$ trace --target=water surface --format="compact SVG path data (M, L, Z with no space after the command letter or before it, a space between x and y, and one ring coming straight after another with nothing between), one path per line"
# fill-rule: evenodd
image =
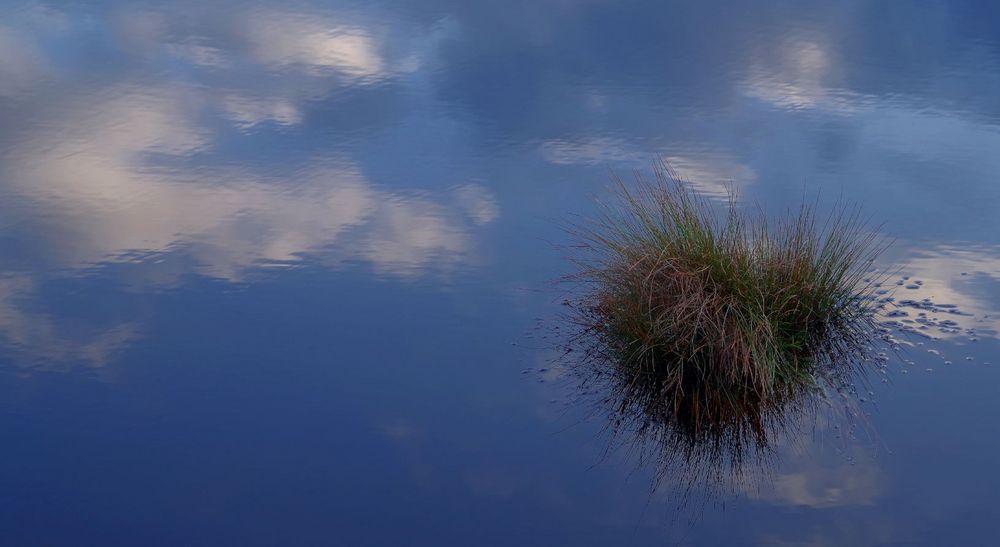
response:
M0 341L0 538L9 545L709 545L989 545L998 531L997 475L1000 282L1000 34L994 4L969 0L913 5L811 2L422 1L168 2L102 0L51 2L4 1L0 29ZM896 298L955 305L930 314L957 324L933 326L874 380L863 406L865 427L845 431L822 419L786 443L764 481L695 509L678 510L670 478L651 495L653 471L617 453L605 456L601 419L579 404L543 337L561 311L566 218L594 213L596 199L607 199L609 174L646 168L659 156L709 196L735 183L743 199L779 213L808 197L859 202L895 244L883 262L900 267ZM919 308L903 306L899 324L918 328Z

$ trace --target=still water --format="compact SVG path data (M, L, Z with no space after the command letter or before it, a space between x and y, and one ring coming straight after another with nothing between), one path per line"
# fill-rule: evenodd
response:
M4 545L990 545L999 531L1000 376L1000 9L985 1L903 3L841 2L401 1L36 1L3 1L0 27L0 542ZM662 158L706 195L721 195L731 181L745 200L779 212L808 198L857 202L895 243L883 260L907 277L895 297L937 303L931 338L917 337L871 381L852 429L820 416L783 440L756 477L717 493L677 490L683 479L608 447L603 418L582 402L549 339L563 309L567 219L589 215L609 193L609 174L648 168L654 158ZM899 324L918 329L918 308L903 306Z

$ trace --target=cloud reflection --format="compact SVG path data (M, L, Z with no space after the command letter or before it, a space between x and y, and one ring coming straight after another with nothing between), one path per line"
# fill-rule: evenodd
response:
M773 481L757 491L748 492L752 498L779 505L818 508L825 508L873 504L883 493L885 487L883 473L872 455L857 447L853 449L853 461L848 461L844 455L838 455L841 461L824 460L814 447L806 452L784 460L781 471L775 474Z
M313 14L296 14L279 11L254 11L246 17L245 31L255 58L262 63L281 66L300 66L312 71L321 72L328 70L338 72L344 75L364 79L372 79L384 76L387 68L374 40L365 29L338 25L334 22L317 17Z
M51 315L25 304L38 296L38 287L28 276L10 276L0 279L0 334L7 349L11 350L23 366L41 366L50 369L58 363L83 363L97 367L107 364L117 351L126 346L141 335L141 328L133 321L121 321L108 326L68 325Z
M446 201L376 189L350 161L322 160L308 163L290 174L266 175L243 168L182 165L192 156L212 146L212 135L197 123L184 90L164 91L128 87L107 100L89 105L64 124L34 135L6 157L4 172L18 198L45 212L45 228L58 230L62 244L52 250L63 267L80 267L132 254L188 250L197 258L197 273L233 280L241 279L243 272L263 263L297 261L306 253L322 253L330 264L359 259L369 261L378 272L401 276L414 275L426 267L448 265L468 255L472 248L468 233L469 225L490 223L497 216L495 201L490 191L473 183L459 188ZM180 160L182 167L162 165Z
M245 281L264 267L309 264L339 269L363 264L379 276L400 280L447 272L475 260L475 232L498 219L499 211L494 194L481 184L469 182L438 192L417 192L373 182L348 151L339 151L336 142L319 152L272 165L230 156L222 149L233 141L231 128L256 135L263 125L294 126L303 124L310 114L306 104L350 86L367 86L416 69L420 51L397 46L389 53L386 41L362 21L325 12L256 9L217 21L211 9L203 13L216 35L207 35L197 21L136 6L113 6L102 22L130 53L142 56L139 73L108 74L97 87L83 79L67 81L68 89L36 101L32 94L63 60L52 38L70 16L28 4L19 14L21 26L38 32L17 32L14 26L0 25L0 96L16 97L35 111L20 113L0 137L0 180L7 198L4 208L19 233L31 234L33 264L9 269L2 281L0 332L8 347L40 359L79 359L100 365L142 331L130 320L84 336L68 335L60 318L37 310L46 278L90 276L98 266L139 262L144 267L130 270L131 289L149 290L178 285L185 275L194 274L235 282ZM203 79L221 73L226 81L207 87L180 77L165 81L137 75L160 62L189 64Z

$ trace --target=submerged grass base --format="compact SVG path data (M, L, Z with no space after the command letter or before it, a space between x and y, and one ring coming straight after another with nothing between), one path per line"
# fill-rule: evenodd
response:
M867 270L883 247L874 233L867 231L856 210L839 209L820 223L812 206L803 206L788 218L772 222L759 210L749 214L738 207L732 192L726 208L699 196L663 166L657 168L654 181L639 180L632 189L620 182L620 205L608 208L596 224L581 231L585 256L580 259L582 270L575 279L586 285L588 305L580 307L578 320L598 344L620 390L619 405L669 416L692 433L739 424L753 434L753 422L766 420L766 408L797 398L798 393L837 373L838 364L864 344L872 329L871 283L866 280Z

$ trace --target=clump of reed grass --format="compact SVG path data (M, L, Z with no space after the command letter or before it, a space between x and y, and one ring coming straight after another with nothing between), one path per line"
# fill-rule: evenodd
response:
M874 331L872 287L867 271L884 246L876 233L868 230L857 209L839 207L828 217L819 219L814 206L804 205L784 219L772 220L760 209L741 209L732 190L725 206L704 198L660 163L651 182L640 177L631 187L618 180L620 199L593 224L577 229L585 255L577 258L582 270L573 278L587 288L576 318L601 358L589 361L604 363L603 373L614 379L619 411L638 410L648 424L651 413L660 417L652 421L671 420L671 432L692 438L742 427L741 434L760 435L772 409L799 398L801 392L845 373L843 368Z

